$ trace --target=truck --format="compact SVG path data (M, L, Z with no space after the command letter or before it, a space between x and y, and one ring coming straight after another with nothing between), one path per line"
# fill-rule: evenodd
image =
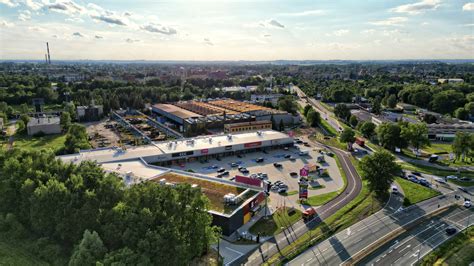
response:
M365 139L358 137L355 138L355 143L356 143L360 146L362 147L365 146Z
M316 215L316 210L314 208L310 207L311 208L307 208L304 212L303 210L302 216L304 221L307 222L312 220Z

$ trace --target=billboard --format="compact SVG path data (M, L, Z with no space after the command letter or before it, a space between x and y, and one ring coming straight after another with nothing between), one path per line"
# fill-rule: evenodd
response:
M208 154L209 150L207 149L202 149L201 152L201 154Z
M244 146L246 148L258 147L262 145L262 142L260 141L257 142L245 143Z
M300 183L299 186L299 199L307 199L308 197L308 184L306 183L307 184Z
M252 178L244 176L236 175L235 178L235 182L243 183L246 184L260 187L261 185L261 180L256 178Z

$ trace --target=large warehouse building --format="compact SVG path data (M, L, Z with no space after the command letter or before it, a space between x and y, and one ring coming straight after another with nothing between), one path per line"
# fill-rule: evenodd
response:
M210 208L209 212L213 217L213 224L222 227L224 235L230 235L247 222L260 210L264 202L264 194L261 188L246 184L216 178L204 175L176 170L163 167L173 164L179 164L192 161L226 156L236 154L252 152L257 150L279 148L293 145L293 139L284 133L268 130L236 134L205 136L201 137L155 143L149 145L135 147L128 149L109 148L86 150L76 154L60 156L61 161L79 163L86 160L96 161L107 171L117 173L124 177L125 183L133 183L137 181L147 180L159 183L163 185L173 185L179 183L187 183L200 188L210 201Z
M274 121L279 125L281 120L285 125L292 125L298 120L294 116L284 111L273 109L258 105L229 99L219 99L221 100L199 101L188 101L178 102L171 104L157 104L152 107L152 111L157 115L177 125L181 132L186 132L188 136L192 136L215 131L220 132L224 129L224 125L228 124L249 122L256 121ZM202 132L198 129L202 129L206 132Z

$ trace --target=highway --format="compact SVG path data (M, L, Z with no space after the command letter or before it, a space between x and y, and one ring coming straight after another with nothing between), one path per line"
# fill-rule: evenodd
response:
M456 228L458 232L462 231L468 225L474 224L474 209L467 209L463 207L454 207L439 215L425 221L386 244L377 249L376 251L361 261L356 265L412 265L435 248L447 240L455 235L449 236L445 231L446 228L451 227Z
M238 261L237 261L232 264L259 265L275 254L281 249L285 247L312 228L316 226L354 199L359 194L362 187L361 179L351 162L347 153L337 149L328 148L337 156L340 161L347 178L347 185L344 191L332 200L318 208L318 216L312 221L308 223L305 223L301 220L286 229L282 232L263 244L256 250L247 257L243 257Z
M375 249L379 246L385 244L381 241L392 239L396 232L402 232L405 230L410 230L409 225L417 221L426 215L455 204L461 204L462 200L455 199L454 195L469 196L460 191L456 191L427 200L415 205L405 208L401 208L394 212L384 209L369 217L338 233L332 237L321 242L317 245L308 250L290 262L289 265L338 265L342 263L352 263L354 259L364 257L370 253L371 248Z

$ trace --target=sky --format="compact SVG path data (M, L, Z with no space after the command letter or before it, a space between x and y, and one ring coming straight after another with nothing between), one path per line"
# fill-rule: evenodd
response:
M19 59L44 59L47 41L50 46L51 60L195 60L378 60L414 59L474 59L474 2L459 0L271 0L164 0L156 1L134 0L106 0L102 1L72 0L0 0L0 60Z

